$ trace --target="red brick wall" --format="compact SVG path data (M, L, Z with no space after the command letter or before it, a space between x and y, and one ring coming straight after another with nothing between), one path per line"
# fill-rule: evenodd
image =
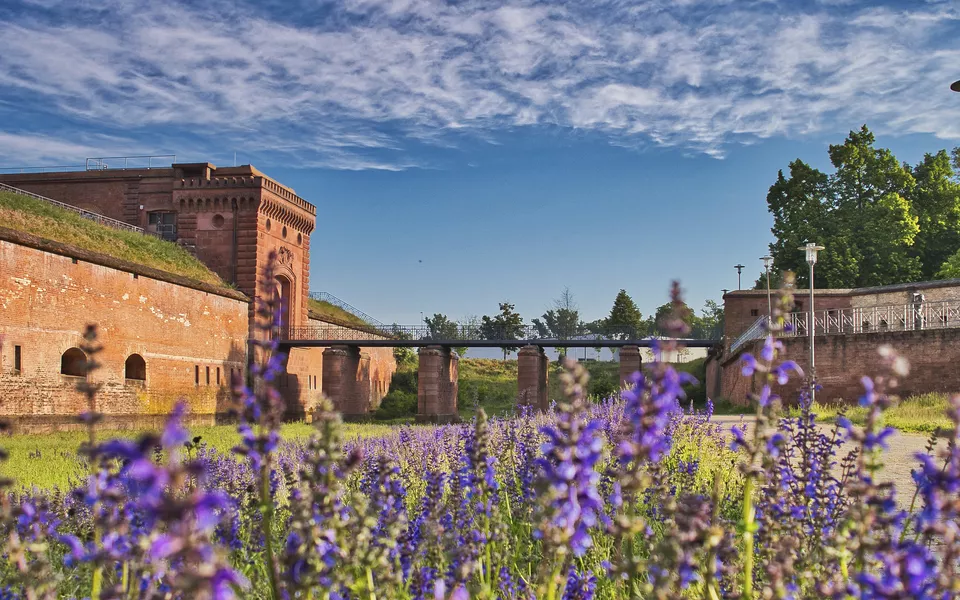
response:
M320 396L322 385L323 348L293 348L289 353L286 366L287 376L280 386L287 404L288 412L293 416L301 415L315 405ZM361 363L369 373L369 410L376 409L387 392L393 375L396 370L396 364L392 348L361 348ZM309 323L320 324L315 320L311 319ZM360 335L371 335L364 332Z
M724 334L727 340L733 340L757 321L759 317L767 314L768 310L766 291L746 290L728 293L724 297ZM851 299L846 291L840 292L833 290L826 290L822 292L815 291L815 310L824 310L851 307ZM799 302L804 310L809 310L809 290L795 290L795 302Z
M227 412L229 399L229 376L231 369L245 370L247 323L247 301L141 276L93 263L5 241L0 241L0 333L4 340L0 361L0 414L42 417L70 417L85 409L83 398L73 390L77 379L59 374L62 353L80 344L82 331L88 323L97 323L104 350L98 357L103 366L91 377L103 385L97 410L112 415L164 414L181 398L185 398L193 414L211 414ZM144 357L147 372L145 385L124 380L124 363L134 352ZM21 372L14 373L15 346L21 346ZM220 386L216 383L217 368L220 372ZM199 368L200 384L194 380Z
M817 395L818 402L856 402L862 392L861 377L865 375L874 376L882 373L877 350L882 345L890 345L911 362L911 374L902 380L897 393L903 397L930 392L960 393L960 329L935 330L855 334L851 335L818 336L815 341L818 380L823 388ZM753 388L752 378L742 376L740 357L743 354L722 360L722 384L721 397L738 404L746 403L746 394ZM785 338L783 358L795 360L805 371L808 366L808 340L804 338ZM780 393L786 401L793 401L796 397L801 383L796 379ZM758 353L763 341L747 345L743 352Z

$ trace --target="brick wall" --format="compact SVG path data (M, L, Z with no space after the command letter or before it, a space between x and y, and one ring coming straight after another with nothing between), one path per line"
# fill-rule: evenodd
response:
M287 358L286 375L281 383L281 390L286 401L289 416L300 417L313 406L319 398L322 387L323 348L292 348ZM396 365L392 348L377 348L361 348L361 371L358 376L369 377L369 386L365 388L364 395L369 396L369 410L377 409L388 390ZM343 326L344 337L358 337L362 339L385 339L369 332L357 331ZM309 324L327 327L331 325L315 319L310 319Z
M758 318L767 314L768 306L766 291L748 290L729 292L723 297L724 303L724 335L727 340L733 340L757 321ZM815 290L815 310L823 310L851 307L851 300L848 290ZM795 290L795 302L799 303L799 310L809 310L809 290Z
M243 295L229 290L218 292L201 284L191 287L137 274L137 264L126 270L93 262L91 253L69 253L68 247L46 242L46 250L10 241L9 229L0 243L0 334L4 339L0 358L0 414L39 418L57 424L85 409L84 399L74 390L78 378L61 375L62 353L79 346L85 325L97 323L104 350L98 357L103 366L91 376L103 385L97 409L111 416L166 414L179 398L185 398L193 414L211 415L228 411L230 371L245 371L247 324L247 302ZM125 378L125 361L133 354L141 355L146 365L146 381L132 381ZM20 372L16 372L14 363L19 352Z
M823 389L818 393L817 402L856 402L862 393L861 376L881 374L877 349L884 344L890 345L910 361L911 367L910 375L902 380L898 394L904 397L931 392L960 392L960 329L941 329L935 330L870 333L850 335L818 336L815 341L816 353L817 377ZM746 394L753 388L752 378L742 376L740 358L744 352L758 354L762 341L751 343L737 356L725 357L719 363L722 370L720 396L737 404L746 403ZM783 358L794 360L805 370L809 367L807 338L785 338ZM779 393L788 401L794 401L801 383L796 379Z

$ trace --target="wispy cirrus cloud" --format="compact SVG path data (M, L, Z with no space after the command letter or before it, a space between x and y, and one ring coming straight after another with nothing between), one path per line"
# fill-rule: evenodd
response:
M856 2L820 2L800 11L793 2L652 1L562 2L547 5L529 0L438 2L431 0L367 0L246 3L217 0L197 5L182 0L144 5L121 2L82 3L32 0L13 7L0 24L0 90L7 103L30 103L38 114L55 114L65 123L57 133L44 128L42 118L22 125L40 136L64 136L64 153L78 143L71 131L117 130L141 142L159 131L167 144L189 135L196 150L239 145L289 156L302 163L341 169L399 169L429 165L423 146L450 146L462 134L494 139L501 130L547 126L595 131L619 145L670 145L721 157L729 144L846 129L856 120L888 133L928 133L951 139L960 138L960 100L945 91L960 62L960 9L948 2L869 5Z

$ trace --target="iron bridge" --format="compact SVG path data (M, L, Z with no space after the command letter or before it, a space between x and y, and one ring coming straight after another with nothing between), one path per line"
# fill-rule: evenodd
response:
M287 328L277 332L280 347L320 347L343 346L384 347L421 347L433 345L453 347L484 348L512 348L530 345L546 348L616 348L626 346L650 347L671 341L675 341L689 348L708 348L722 343L721 336L712 331L708 337L675 339L658 336L649 336L628 328L619 328L600 334L595 334L577 331L564 335L549 335L531 326L509 332L463 324L452 324L439 332L425 325L415 326L401 326L397 325L360 329L332 324L325 324L307 327Z

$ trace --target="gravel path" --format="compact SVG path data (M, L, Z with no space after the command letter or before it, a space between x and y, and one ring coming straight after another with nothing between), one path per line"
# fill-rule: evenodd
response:
M895 431L893 435L888 439L889 450L884 453L883 460L884 466L878 477L878 481L891 481L896 485L898 492L898 500L901 505L908 506L915 489L915 485L910 472L918 464L914 457L916 453L925 451L927 436L899 432ZM753 421L753 417L747 417L724 415L713 416L713 421L722 424L726 430L735 425L745 424L749 428ZM840 459L855 446L851 443L844 443L841 452L837 455ZM832 425L822 424L818 426L826 433L832 432ZM938 441L938 448L945 448L948 444L944 438Z

